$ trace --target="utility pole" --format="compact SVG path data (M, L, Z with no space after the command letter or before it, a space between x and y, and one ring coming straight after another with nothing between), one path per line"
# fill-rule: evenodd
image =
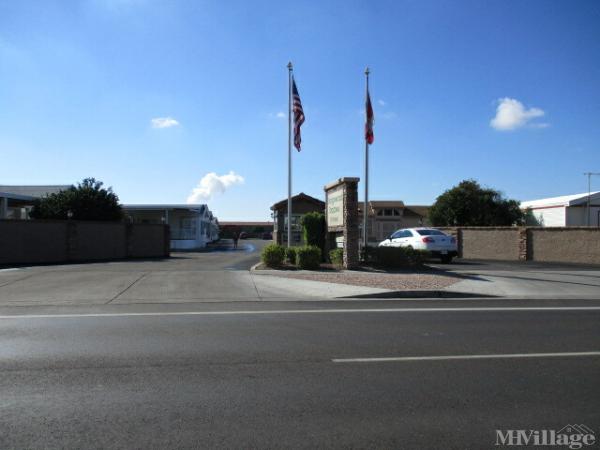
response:
M588 172L584 173L588 178L588 188L587 209L587 226L591 226L591 177L594 176L600 176L600 173Z

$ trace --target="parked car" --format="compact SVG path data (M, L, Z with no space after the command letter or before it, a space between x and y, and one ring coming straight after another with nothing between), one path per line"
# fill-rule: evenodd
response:
M244 232L241 232L239 235L239 239L247 239L249 238L248 233Z
M273 239L272 234L271 232L264 232L262 235L262 239L265 240L271 240Z
M456 239L435 228L408 228L398 230L385 240L379 243L378 246L387 247L409 247L418 250L424 250L429 252L432 256L440 258L442 263L450 263L453 257L458 256Z

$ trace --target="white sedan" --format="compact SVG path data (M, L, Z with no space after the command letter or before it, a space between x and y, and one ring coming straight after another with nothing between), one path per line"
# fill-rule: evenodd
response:
M385 240L379 243L378 246L383 247L409 247L418 250L424 250L429 252L433 256L439 257L443 263L450 263L453 257L457 256L457 243L455 238L446 234L439 230L432 228L409 228L397 230Z

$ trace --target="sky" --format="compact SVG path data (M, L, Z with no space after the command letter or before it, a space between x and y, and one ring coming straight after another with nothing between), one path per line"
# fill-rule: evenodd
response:
M288 61L292 61L306 120L302 128L302 151L293 153L293 190L324 199L323 185L341 177L360 176L359 192L363 193L365 66L371 67L370 88L375 117L375 141L370 148L369 198L402 200L407 204L430 204L443 192L469 177L521 201L588 191L584 171L600 172L600 2L593 0L453 1L391 0L252 1L152 0L0 0L0 184L71 184L92 176L111 186L123 203L207 203L220 220L269 220L271 205L287 196L287 155ZM593 179L592 190L600 190L600 176Z

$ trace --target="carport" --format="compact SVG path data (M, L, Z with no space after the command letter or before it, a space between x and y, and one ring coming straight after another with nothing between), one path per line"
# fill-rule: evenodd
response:
M28 219L28 214L32 207L36 199L36 197L5 192L0 192L0 219Z

